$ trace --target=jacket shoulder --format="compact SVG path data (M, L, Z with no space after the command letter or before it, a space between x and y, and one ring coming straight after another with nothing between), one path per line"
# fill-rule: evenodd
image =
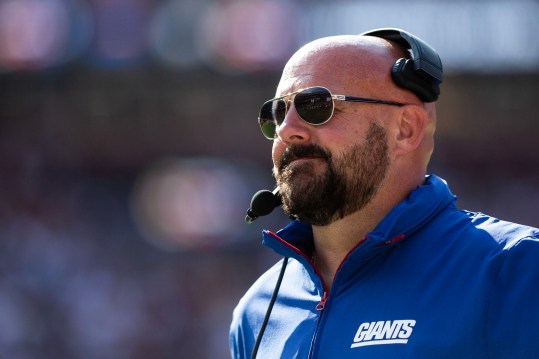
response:
M492 256L498 258L498 265L488 300L486 321L485 325L489 339L487 345L489 358L523 358L534 357L539 351L539 343L536 339L536 334L539 330L539 299L539 234L539 229L501 220L480 214L474 220L477 229L485 231L497 242L496 252Z

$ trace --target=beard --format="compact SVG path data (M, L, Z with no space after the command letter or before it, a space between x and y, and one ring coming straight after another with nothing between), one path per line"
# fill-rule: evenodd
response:
M286 149L273 170L282 200L285 213L303 222L318 226L326 226L359 210L369 203L380 187L386 175L390 162L388 152L386 129L377 124L371 122L364 143L356 144L333 156L330 152L315 144L290 146ZM310 158L310 160L297 163L289 167L292 161L300 158Z

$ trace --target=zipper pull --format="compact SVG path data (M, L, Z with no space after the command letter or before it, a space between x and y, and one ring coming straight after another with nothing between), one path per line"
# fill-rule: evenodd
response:
M328 292L326 291L324 291L323 295L320 301L317 305L315 309L318 311L323 311L325 307L326 302L328 297Z

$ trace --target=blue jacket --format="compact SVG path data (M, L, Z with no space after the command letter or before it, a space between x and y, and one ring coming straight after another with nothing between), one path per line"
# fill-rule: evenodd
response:
M318 272L309 259L313 244L311 226L294 221L276 234L267 231L263 233L265 244L289 260L279 293L260 346L257 358L359 358L363 359L376 358L505 358L539 358L539 230L456 208L455 199L444 180L432 175L405 200L395 207L367 237L347 255L337 273L329 293ZM249 358L274 288L280 268L279 262L259 278L240 301L234 312L230 335L232 358Z

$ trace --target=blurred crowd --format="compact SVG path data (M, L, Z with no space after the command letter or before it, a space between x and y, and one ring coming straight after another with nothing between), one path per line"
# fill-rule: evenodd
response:
M27 176L13 177L4 172L1 180L0 239L0 358L227 358L227 333L232 307L245 285L273 259L254 250L255 240L240 247L217 250L164 250L143 240L133 226L127 205L132 184L129 176L113 174L109 176L48 171Z

